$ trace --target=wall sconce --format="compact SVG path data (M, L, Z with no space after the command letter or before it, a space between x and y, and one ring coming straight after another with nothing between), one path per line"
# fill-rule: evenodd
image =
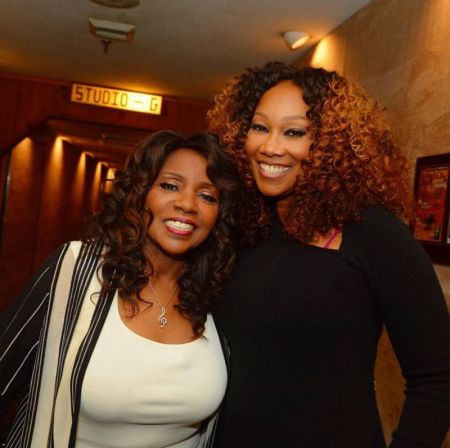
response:
M283 36L288 46L291 50L295 50L301 46L305 43L310 39L310 35L308 33L300 31L288 31L283 33Z

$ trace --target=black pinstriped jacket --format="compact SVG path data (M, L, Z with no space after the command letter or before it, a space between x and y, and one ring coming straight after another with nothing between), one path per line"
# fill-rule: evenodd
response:
M0 322L0 411L5 411L10 402L19 394L23 396L5 446L9 448L49 448L62 446L75 447L82 382L86 369L108 313L114 293L96 301L86 300L93 282L98 282L96 274L101 246L74 242L61 246L41 267L25 290ZM216 413L203 427L199 448L207 448L212 445L217 417ZM58 396L59 409L65 409L66 415L58 415L58 420L67 422L66 427L55 424L55 407ZM228 369L229 367L229 352L227 344L219 333ZM75 356L67 355L75 352Z

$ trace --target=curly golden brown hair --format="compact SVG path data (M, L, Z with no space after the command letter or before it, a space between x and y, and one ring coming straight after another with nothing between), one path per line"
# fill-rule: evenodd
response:
M117 290L122 297L131 303L136 311L136 303L153 270L151 262L144 255L144 247L148 241L147 229L152 217L145 204L147 194L158 175L168 155L181 148L191 149L203 156L207 161L207 175L219 191L219 210L217 220L211 232L204 242L187 254L186 267L177 282L180 289L178 311L191 321L195 336L203 334L206 317L219 295L220 289L234 264L235 256L234 242L235 220L235 206L240 189L240 182L232 163L223 151L216 137L207 133L199 134L186 138L173 131L160 131L151 135L141 143L127 161L124 169L117 172L111 190L103 195L101 211L95 216L86 241L104 246L99 269L102 280L102 293L108 293Z
M244 147L254 112L262 95L280 82L288 80L299 86L303 93L303 100L309 107L307 114L310 123L309 130L312 140L309 156L302 161L302 175L297 178L284 227L286 232L295 239L307 243L335 228L342 228L344 223L361 220L364 209L371 205L382 205L404 219L409 216L409 189L408 164L395 143L390 129L380 107L365 91L336 73L320 68L305 67L300 69L277 62L271 62L260 68L248 69L225 87L224 91L215 97L215 105L207 115L210 130L218 135L227 152L232 158L245 185L240 216L243 242L253 245L267 236L270 230L270 216L267 199L259 193L250 170Z

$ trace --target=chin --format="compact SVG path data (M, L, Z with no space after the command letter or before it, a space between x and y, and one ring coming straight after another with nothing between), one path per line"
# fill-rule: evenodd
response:
M292 188L286 187L287 188L280 187L276 187L263 184L259 183L257 183L257 187L261 194L268 197L273 198L286 196L292 192Z
M293 179L288 179L268 180L259 176L257 178L255 175L255 182L258 189L262 195L273 198L286 196L291 194L294 188L296 180L296 175Z

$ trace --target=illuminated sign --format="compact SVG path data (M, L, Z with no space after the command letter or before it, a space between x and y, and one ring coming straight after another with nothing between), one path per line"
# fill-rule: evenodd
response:
M72 84L71 101L75 102L112 108L160 115L163 97L154 95L133 92L122 90L101 87L82 84Z

